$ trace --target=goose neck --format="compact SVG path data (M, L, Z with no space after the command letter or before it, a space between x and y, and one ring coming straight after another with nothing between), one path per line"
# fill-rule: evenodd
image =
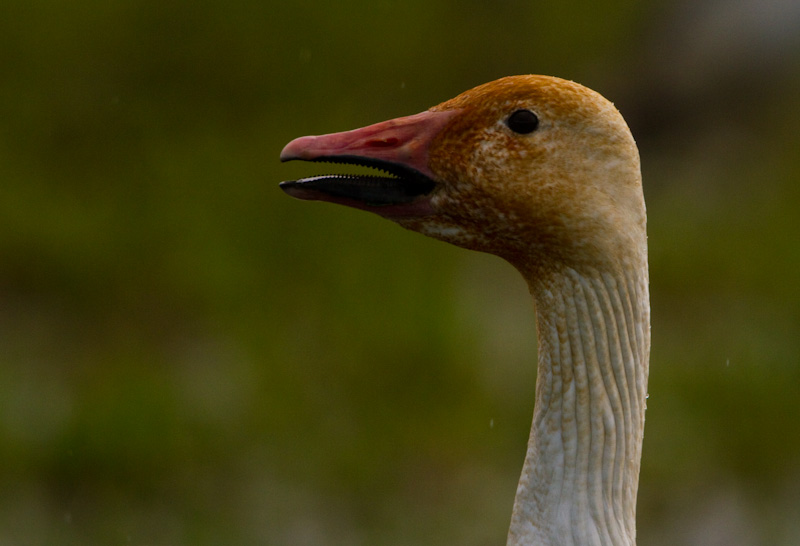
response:
M530 282L536 308L539 343L539 354L534 417L524 465L516 496L508 540L508 545L575 546L635 546L635 510L641 454L647 386L650 330L647 262L642 267L617 270L636 272L628 275L589 269L580 272L568 268Z

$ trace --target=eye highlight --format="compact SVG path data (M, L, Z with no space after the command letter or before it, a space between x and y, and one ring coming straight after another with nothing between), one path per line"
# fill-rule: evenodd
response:
M536 130L539 124L538 117L532 111L525 109L519 109L511 114L506 121L506 125L513 131L519 134L528 134Z

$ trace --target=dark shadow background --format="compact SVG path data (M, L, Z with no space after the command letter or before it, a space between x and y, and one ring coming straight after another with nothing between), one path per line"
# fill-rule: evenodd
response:
M653 336L649 406L639 501L640 545L795 545L800 532L800 152L800 3L793 0L613 1L577 3L380 0L346 2L3 0L0 11L0 543L10 545L316 545L503 544L530 424L535 378L534 314L522 280L501 260L449 247L354 210L291 200L276 188L279 181L316 172L307 165L279 164L279 149L294 136L343 130L420 111L478 84L512 73L543 73L574 79L605 94L624 112L640 145L649 215Z

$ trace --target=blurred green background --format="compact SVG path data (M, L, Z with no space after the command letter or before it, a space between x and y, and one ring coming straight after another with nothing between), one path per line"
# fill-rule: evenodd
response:
M3 0L0 14L0 545L364 545L503 544L530 424L535 380L535 319L524 283L506 263L412 234L360 211L290 199L277 188L278 181L320 172L318 168L277 162L282 145L300 135L344 130L420 111L478 84L509 74L542 73L574 79L609 96L626 116L640 145L649 215L653 336L649 403L639 501L639 542L643 545L796 545L800 534L800 130L800 3L791 0L598 2L359 0L350 2Z

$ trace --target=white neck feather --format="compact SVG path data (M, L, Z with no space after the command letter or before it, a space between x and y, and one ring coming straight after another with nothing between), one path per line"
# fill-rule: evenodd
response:
M517 491L508 539L508 546L635 546L635 513L646 401L650 337L648 276L646 262L642 265L614 274L594 270L578 272L570 268L530 283L536 304L539 354L534 418L525 461Z

